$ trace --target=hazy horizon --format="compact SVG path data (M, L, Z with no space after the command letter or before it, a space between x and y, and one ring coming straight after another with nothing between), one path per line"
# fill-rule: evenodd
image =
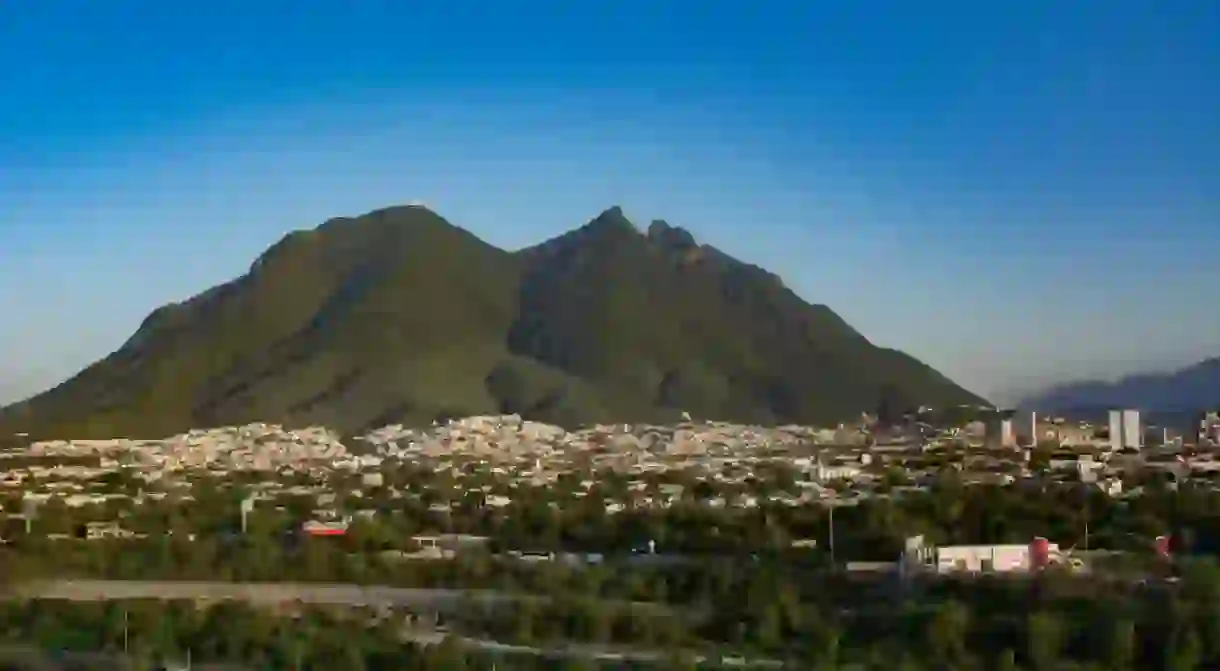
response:
M86 4L50 1L7 10L0 21L0 61L23 65L3 78L4 95L22 103L0 107L0 400L13 401L58 383L119 346L151 310L235 277L284 232L416 200L496 246L516 249L578 226L615 204L640 226L657 217L687 228L701 241L775 272L808 301L827 304L875 343L904 350L988 399L1003 403L1047 384L1177 368L1220 353L1220 313L1210 308L1219 282L1210 251L1220 244L1220 92L1220 4L1206 3L942 3L943 11L884 1L833 8L786 2L738 11L625 2L611 9L540 3L536 15L490 6L467 16L429 6L326 6L308 13L276 0L250 7L226 0L201 6L117 2Z

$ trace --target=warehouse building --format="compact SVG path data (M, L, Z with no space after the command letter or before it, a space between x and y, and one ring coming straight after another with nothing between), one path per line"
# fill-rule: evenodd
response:
M1037 537L1027 544L933 546L925 544L922 535L908 539L903 559L904 568L908 570L945 574L962 573L1004 573L1029 572L1057 565L1069 566L1074 569L1082 568L1082 563L1060 550L1058 544L1049 542L1046 538Z

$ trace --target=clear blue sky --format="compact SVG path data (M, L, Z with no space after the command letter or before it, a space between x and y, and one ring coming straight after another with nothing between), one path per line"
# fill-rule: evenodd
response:
M119 346L150 309L236 275L284 232L395 203L422 201L493 243L515 248L556 235L616 203L640 222L659 217L688 227L702 240L777 271L806 299L829 304L875 342L909 351L977 391L999 395L1040 382L1169 366L1220 353L1220 269L1220 4L1214 0L955 2L704 2L230 1L37 0L0 4L0 400L38 391Z

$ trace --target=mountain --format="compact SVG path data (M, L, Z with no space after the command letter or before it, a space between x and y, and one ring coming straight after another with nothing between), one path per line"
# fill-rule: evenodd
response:
M982 402L935 371L901 352L874 346L825 306L805 303L775 275L696 241L689 232L657 220L641 233L615 206L576 230L515 253L495 248L422 206L399 206L326 222L314 230L292 232L266 251L242 277L152 312L121 348L51 390L0 411L0 431L27 431L37 436L161 436L195 427L259 421L326 425L349 431L392 422L423 423L451 416L506 412L566 425L600 421L665 421L684 410L703 417L754 422L829 422L855 416L885 401L907 406Z
M1131 375L1115 382L1087 381L1058 386L1024 400L1020 406L1051 411L1068 411L1084 409L1135 408L1161 412L1187 412L1220 406L1220 357L1203 361L1180 370L1168 373Z

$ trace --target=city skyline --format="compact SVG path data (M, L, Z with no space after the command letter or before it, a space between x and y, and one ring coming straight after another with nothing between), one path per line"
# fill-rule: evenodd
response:
M7 10L0 24L0 60L29 65L5 78L4 91L24 104L0 107L0 345L0 404L47 388L118 347L152 309L236 276L283 234L336 217L418 200L496 246L517 249L574 228L614 204L640 225L661 217L735 256L778 273L803 299L828 305L875 343L907 351L968 388L1002 404L1045 384L1179 367L1220 353L1220 314L1206 309L1218 282L1206 259L1183 262L1220 241L1220 50L1207 27L1220 24L1220 8L1204 1L1158 6L1132 1L1061 6L1051 3L943 4L943 13L889 2L834 9L783 3L750 13L619 3L614 10L540 11L536 17L496 8L465 18L433 7L373 5L290 13L288 3L210 3L207 10L120 2L88 5L50 2Z

